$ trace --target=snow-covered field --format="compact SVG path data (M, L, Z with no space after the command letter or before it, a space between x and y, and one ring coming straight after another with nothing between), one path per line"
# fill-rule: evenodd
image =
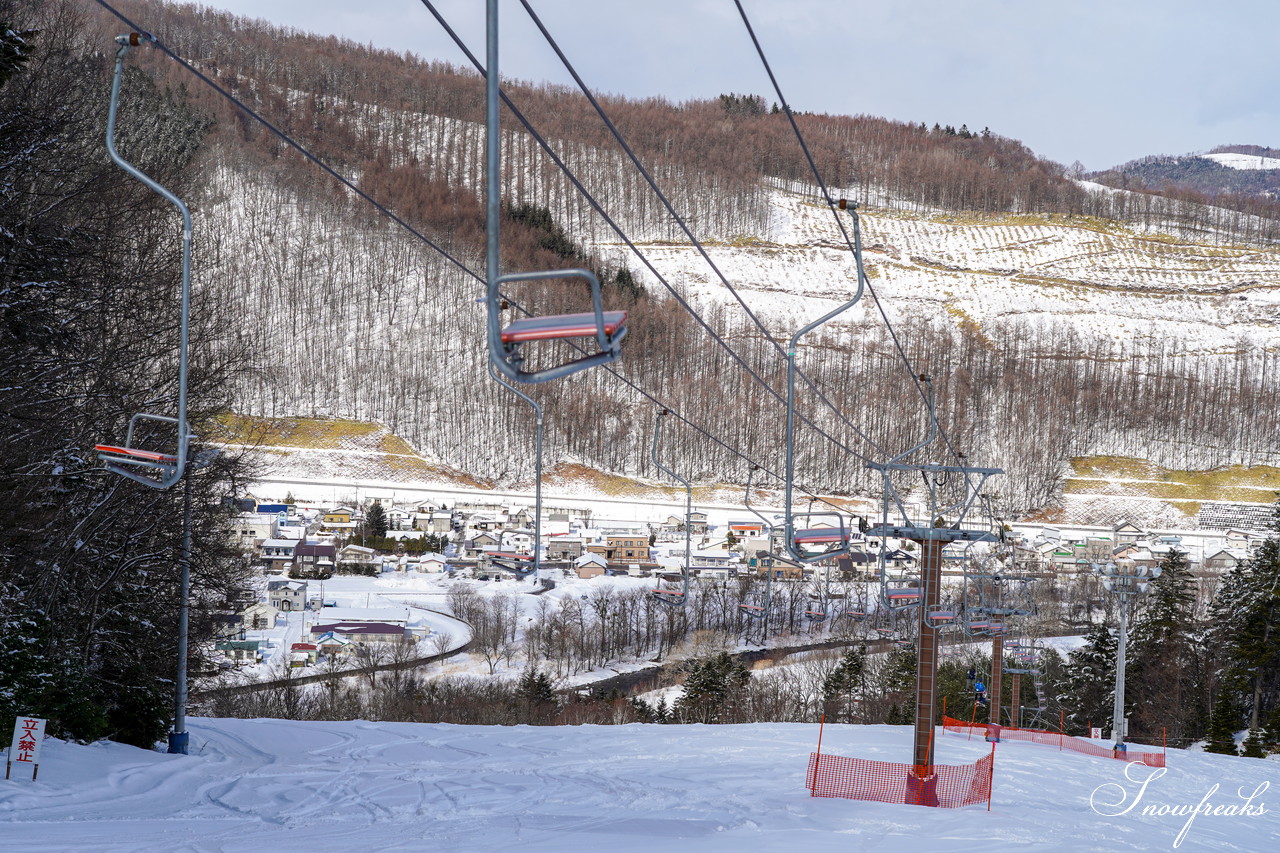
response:
M805 787L806 761L818 738L817 724L698 726L467 727L435 724L192 719L190 756L174 756L103 742L85 746L50 740L45 745L38 781L0 781L0 847L7 853L206 853L351 853L367 851L653 851L937 851L1264 851L1276 849L1280 825L1274 805L1275 762L1171 750L1166 772L1123 764L1027 743L1007 743L996 750L993 806L949 810L810 797ZM903 763L910 756L910 727L826 726L822 752ZM939 763L968 764L988 753L987 743L939 732ZM1170 815L1168 808L1243 806L1252 794L1249 814Z

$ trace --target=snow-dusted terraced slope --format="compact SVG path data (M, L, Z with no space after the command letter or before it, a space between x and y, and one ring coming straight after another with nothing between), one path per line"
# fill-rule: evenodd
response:
M866 209L862 214L864 247L872 281L894 319L915 312L985 323L1011 318L1073 326L1087 338L1098 336L1135 341L1177 338L1191 351L1223 352L1235 349L1243 335L1264 346L1280 345L1280 251L1194 245L1083 218L931 216ZM792 193L774 194L769 240L748 239L709 248L712 260L749 305L772 325L785 329L839 303L853 291L852 263L829 211ZM734 302L709 265L691 247L650 244L643 249L669 281L691 293L699 303ZM606 245L603 250L618 261L627 258L625 247ZM870 316L870 304L845 316L851 322Z

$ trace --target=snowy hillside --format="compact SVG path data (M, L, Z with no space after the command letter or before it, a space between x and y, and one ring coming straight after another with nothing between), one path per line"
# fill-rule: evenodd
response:
M1125 764L1027 743L1006 743L996 750L993 806L949 810L810 797L805 787L806 762L818 738L818 725L547 727L469 727L398 723L196 719L191 722L191 756L172 756L103 742L87 746L47 741L38 782L0 782L0 828L6 853L276 852L608 850L614 853L665 851L969 851L1259 851L1273 849L1280 828L1273 808L1275 763L1174 750L1168 754L1168 773L1135 766L1125 777ZM910 755L910 727L827 725L822 752L901 763ZM939 763L970 764L990 752L987 743L939 731ZM1252 793L1251 814L1141 814L1148 807L1242 806Z
M1201 155L1205 158L1234 169L1249 170L1271 170L1280 169L1280 159L1236 153L1225 152Z

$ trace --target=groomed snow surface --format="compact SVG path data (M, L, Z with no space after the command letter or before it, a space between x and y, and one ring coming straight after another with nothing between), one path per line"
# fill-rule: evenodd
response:
M1125 764L1027 743L1007 743L996 750L994 806L949 810L810 797L805 787L806 761L818 738L818 725L471 727L436 724L196 719L190 722L191 756L174 756L103 742L86 746L50 740L45 744L38 782L0 781L0 849L9 853L216 851L220 853L344 853L348 851L606 851L612 853L807 851L1138 851L1178 849L1188 851L1270 851L1278 848L1273 762L1173 750L1167 772ZM828 725L822 752L901 762L910 757L910 727ZM969 764L988 753L988 744L939 730L938 762ZM1191 818L1168 814L1168 807L1244 806L1251 794L1250 814L1199 814ZM1163 806L1166 814L1142 814L1143 808Z

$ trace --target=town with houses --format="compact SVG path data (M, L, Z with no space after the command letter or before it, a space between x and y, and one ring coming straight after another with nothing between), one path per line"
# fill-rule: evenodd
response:
M271 663L294 670L339 662L377 643L429 643L432 620L405 607L342 607L324 591L337 589L343 578L395 577L471 583L524 582L518 590L536 595L555 587L556 578L588 579L604 576L650 578L657 589L676 586L686 561L685 541L692 543L687 561L691 583L727 583L769 579L782 583L868 583L911 580L917 561L913 542L891 539L884 541L852 531L850 553L815 563L800 563L781 556L782 513L752 519L692 510L687 521L676 514L650 521L598 519L586 508L548 507L540 525L538 577L528 578L535 536L533 511L528 505L478 501L426 501L403 505L385 497L354 506L321 507L248 498L239 501L228 532L253 565L258 584L217 617L216 657L225 670ZM1061 582L1091 574L1096 563L1128 558L1138 566L1156 566L1173 548L1186 554L1193 574L1210 581L1248 558L1252 548L1265 539L1273 508L1260 504L1204 503L1193 530L1149 530L1124 520L1107 527L1012 523L1005 530L1024 573ZM387 533L372 548L366 520L373 504L379 504ZM959 579L964 543L952 543L944 553L944 574Z

